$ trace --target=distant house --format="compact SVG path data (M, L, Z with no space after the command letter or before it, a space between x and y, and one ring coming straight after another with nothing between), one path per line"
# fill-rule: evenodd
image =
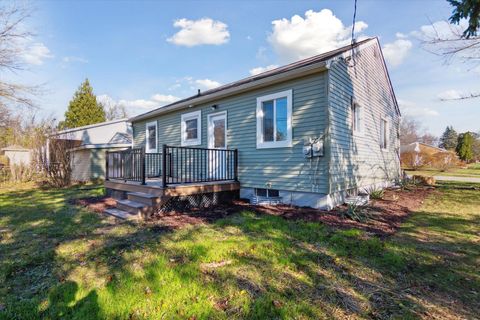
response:
M343 202L348 195L372 186L381 187L390 185L400 176L399 141L399 126L400 112L388 74L381 47L377 38L370 38L350 45L209 90L132 118L133 134L133 146L131 160L121 162L113 156L109 159L109 175L105 185L108 190L121 191L130 201L119 202L121 209L134 212L142 207L139 193L143 194L143 204L155 194L161 201L166 197L231 190L240 191L240 196L255 202L277 202L319 208L331 208Z
M132 143L132 137L131 126L127 119L116 120L89 125L60 131L54 135L50 136L48 144L50 148L54 145L54 141L65 140L72 144L70 150L71 153L72 181L87 181L97 179L104 179L105 175L105 159L106 151L116 151L125 149L131 147ZM50 159L51 163L56 160Z
M403 145L400 148L401 157L402 161L402 166L406 168L412 168L432 165L432 162L436 161L440 161L446 164L457 160L458 159L457 155L453 152L448 150L424 143L420 142L414 142L409 144Z
M29 149L24 148L20 146L14 145L12 145L1 149L1 151L5 156L8 159L9 165L30 165L30 164L32 160L32 151Z

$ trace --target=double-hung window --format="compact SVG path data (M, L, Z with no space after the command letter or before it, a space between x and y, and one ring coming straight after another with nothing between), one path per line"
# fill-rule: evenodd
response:
M148 153L156 153L157 151L157 123L158 122L154 121L152 122L148 122L146 125L146 147L145 151Z
M201 144L201 111L191 112L192 113L183 114L181 117L181 146L192 146Z
M362 108L358 103L354 102L352 104L352 130L353 134L361 134L363 131L363 117L362 113L363 109Z
M388 149L388 142L389 138L388 120L384 118L381 118L380 123L380 145L381 149L385 150Z
M268 95L257 98L257 108L256 112L257 118L257 148L267 148L290 147L292 146L292 90L288 90L281 92Z

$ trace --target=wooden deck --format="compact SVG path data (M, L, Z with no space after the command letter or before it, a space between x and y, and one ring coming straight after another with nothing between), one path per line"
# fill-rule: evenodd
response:
M146 185L142 185L138 183L112 179L105 182L105 188L125 192L139 192L154 195L158 197L167 196L173 197L176 196L183 196L216 192L231 191L240 190L240 183L233 181L221 181L183 184L168 185L166 188L162 188L161 179L147 180Z

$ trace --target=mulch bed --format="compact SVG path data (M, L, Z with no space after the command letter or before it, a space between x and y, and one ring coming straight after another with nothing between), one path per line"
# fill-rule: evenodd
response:
M343 229L355 228L367 231L382 236L387 236L394 233L409 214L419 208L430 193L435 192L433 188L426 188L418 187L411 190L385 190L383 200L372 200L369 205L364 208L369 214L369 218L362 222L344 218L341 212L347 210L345 205L330 211L285 205L267 206L254 206L245 201L239 200L227 205L218 205L213 207L189 209L185 211L171 211L158 216L146 223L155 224L170 229L176 229L191 225L210 223L240 211L248 210L261 214L268 214L291 220L301 220L313 222L320 222L333 227ZM83 206L95 212L102 212L106 209L115 206L115 199L107 197L89 197L91 198L73 199L72 204Z

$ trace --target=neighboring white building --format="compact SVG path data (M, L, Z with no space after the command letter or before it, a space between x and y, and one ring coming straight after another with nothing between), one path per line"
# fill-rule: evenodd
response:
M1 149L2 153L8 158L9 164L10 165L30 165L32 158L32 151L29 149L24 148L20 146L14 145L13 145Z
M130 123L125 119L120 119L71 129L63 130L50 137L50 140L70 140L77 146L70 150L72 153L72 180L77 181L87 181L95 179L103 179L105 176L105 157L106 151L118 150L131 147L132 143L132 131Z

